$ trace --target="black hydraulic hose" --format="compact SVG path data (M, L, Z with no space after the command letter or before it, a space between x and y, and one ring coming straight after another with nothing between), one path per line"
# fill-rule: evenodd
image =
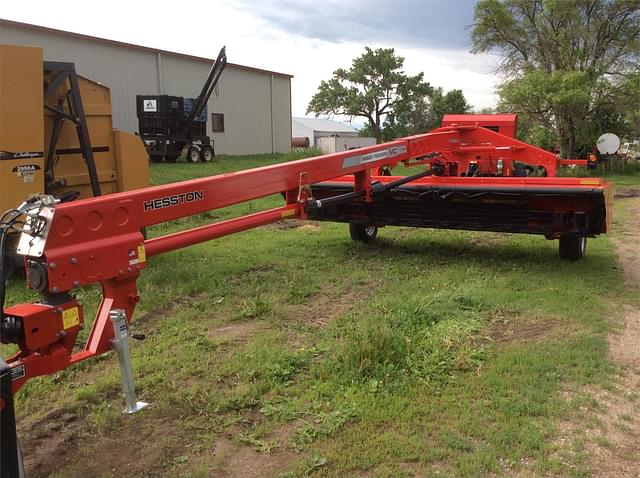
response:
M319 210L323 208L333 206L342 203L350 201L350 200L362 197L366 195L366 191L360 191L352 192L319 200L312 200L307 203L306 207L306 211L309 212Z
M378 183L372 184L373 195L383 193L407 183L420 178L432 175L432 170L430 169L415 174L410 176L407 176L387 184Z
M306 211L316 211L326 207L334 206L341 203L348 202L354 199L362 197L366 195L366 191L362 190L343 194L319 200L313 200L309 201L306 207ZM390 190L412 181L432 174L432 170L427 170L416 174L402 178L387 184L383 184L379 182L372 183L372 192L373 196L383 194Z
M0 225L0 322L4 317L5 290L6 288L5 280L4 263L4 259L5 237L6 237L5 230Z
M22 214L22 212L16 209L10 209L0 216L0 321L4 316L4 308L6 292L5 269L5 242L8 231L13 228L18 221L18 219Z
M3 219L13 211L7 211L0 219L0 321L4 316L4 309L6 288L5 269L5 241L7 232L17 217L17 215L5 223Z

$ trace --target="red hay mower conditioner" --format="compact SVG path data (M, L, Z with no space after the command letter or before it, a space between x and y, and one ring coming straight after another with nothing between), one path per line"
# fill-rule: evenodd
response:
M612 185L600 179L555 177L561 165L587 166L587 161L558 159L555 155L515 139L516 115L446 115L442 127L427 133L369 147L259 168L66 203L49 196L33 197L3 216L0 243L8 230L22 232L18 250L24 257L29 287L42 295L39 302L0 308L0 330L2 342L16 344L20 350L1 364L2 478L20 475L12 396L31 378L52 373L115 348L118 352L128 412L133 413L145 405L135 400L127 342L128 326L139 298L136 282L150 257L288 218L349 222L352 239L368 242L374 239L380 226L403 226L537 234L559 240L562 259L581 259L585 252L586 238L607 232L611 221ZM146 240L140 231L145 227L279 193L285 198L281 207ZM75 341L84 324L83 306L74 298L72 290L100 282L103 296L86 343L79 349ZM391 169L400 164L423 167L420 172L407 176L391 176ZM4 286L0 303L4 306Z

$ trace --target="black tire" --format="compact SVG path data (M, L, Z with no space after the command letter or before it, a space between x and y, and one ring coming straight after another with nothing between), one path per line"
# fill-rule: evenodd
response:
M559 240L559 250L560 258L566 260L580 260L585 256L587 239L585 236L568 235L564 236L561 236Z
M200 154L201 160L206 163L210 162L214 159L215 155L214 150L211 146L206 145L202 147Z
M378 227L374 225L369 224L353 223L349 223L349 230L351 238L355 241L359 241L369 243L373 242L377 236L378 231Z
M192 163L196 163L200 161L201 159L201 153L199 149L196 147L192 146L188 148L187 155L187 161Z
M162 161L162 156L160 155L150 155L149 157L151 161L152 162L157 163Z
M178 158L178 155L167 155L165 158L168 163L176 163Z

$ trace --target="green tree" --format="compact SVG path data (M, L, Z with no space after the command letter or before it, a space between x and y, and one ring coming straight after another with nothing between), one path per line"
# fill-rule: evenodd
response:
M312 98L307 109L307 113L361 117L367 120L367 128L379 142L383 137L383 125L388 115L398 111L406 111L419 104L432 90L431 86L423 80L423 73L410 77L402 70L404 58L396 55L393 48L373 50L365 46L365 53L353 60L351 68L347 69L340 68L334 72L332 78L326 81L322 81L316 93Z
M627 106L624 110L626 119L630 128L629 139L640 139L640 72L628 76L620 86L620 93L618 96L620 102Z
M383 132L383 139L387 140L427 132L441 125L442 119L445 114L463 114L468 112L471 108L461 90L455 89L445 93L443 88L439 87L432 90L427 97L416 98L412 101L405 102L388 115L385 122Z
M437 88L431 96L431 106L428 118L428 129L432 129L440 126L442 119L445 114L463 114L468 112L472 108L467 102L462 91L458 89L450 90L445 94L442 88Z
M506 79L499 89L502 106L511 110L535 118L541 127L556 132L564 156L573 156L581 146L578 141L590 141L590 135L584 133L593 128L608 105L615 104L623 108L623 120L629 118L628 110L638 107L618 101L625 84L637 77L640 54L640 3L635 0L480 0L475 7L475 22L472 34L474 52L496 51L502 56L501 69ZM618 119L611 124L620 126Z

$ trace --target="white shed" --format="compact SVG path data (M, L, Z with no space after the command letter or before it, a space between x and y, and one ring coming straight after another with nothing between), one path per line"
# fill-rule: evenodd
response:
M316 138L316 147L320 149L322 152L327 154L356 149L369 146L372 146L376 144L375 138L371 137L336 136L324 137Z
M359 133L356 129L336 121L326 119L295 117L292 120L292 137L307 137L311 146L318 147L318 142L319 138L328 137L358 137Z

